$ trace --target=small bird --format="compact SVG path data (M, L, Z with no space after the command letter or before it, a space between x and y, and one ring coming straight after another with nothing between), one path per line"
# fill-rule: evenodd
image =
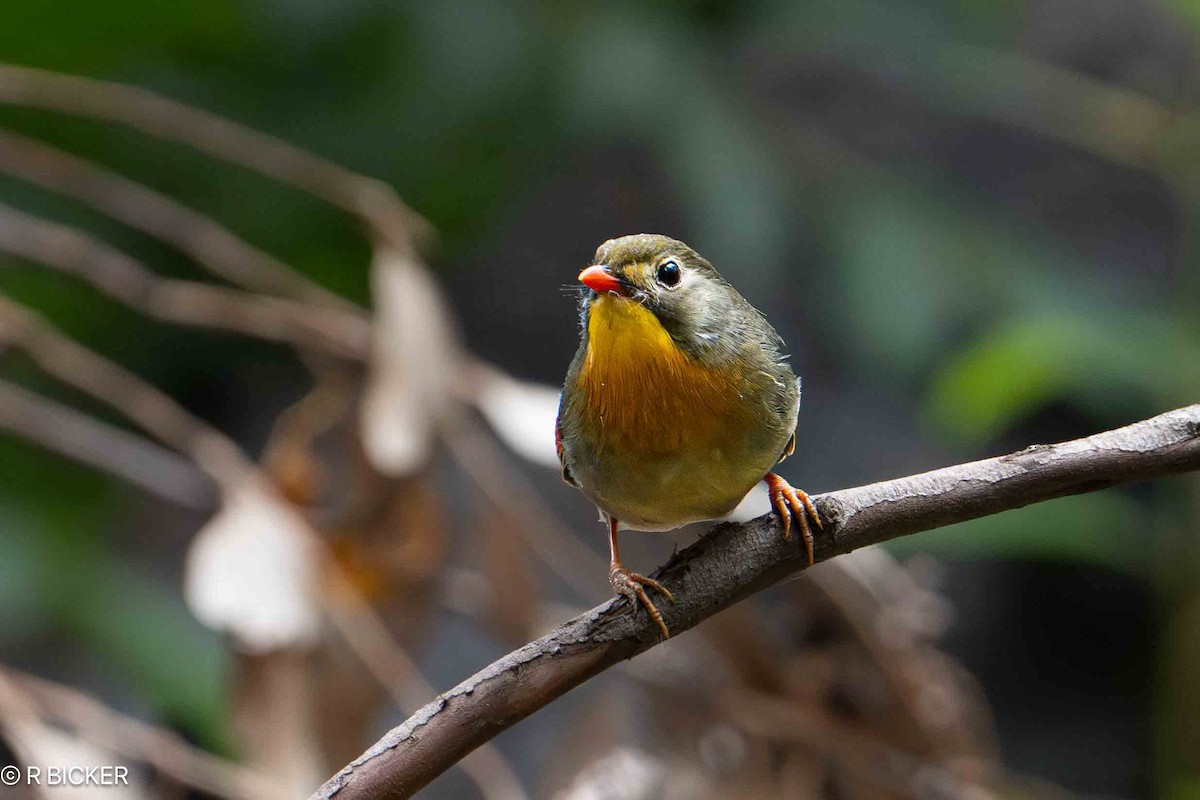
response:
M661 235L636 234L610 240L598 247L593 264L580 272L582 340L566 375L556 423L556 443L564 480L580 489L598 508L610 531L610 584L637 609L639 601L667 638L669 629L645 590L649 587L674 603L673 595L657 581L627 570L619 560L618 529L661 531L728 515L760 480L765 482L787 539L795 517L811 565L814 543L808 519L823 527L810 498L770 470L794 451L801 387L782 351L783 341L759 311L746 300L704 258L682 242Z

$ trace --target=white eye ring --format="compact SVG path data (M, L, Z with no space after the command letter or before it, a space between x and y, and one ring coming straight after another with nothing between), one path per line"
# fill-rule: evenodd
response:
M659 264L656 271L656 281L661 285L667 288L672 288L678 285L682 277L682 269L677 260L673 258L669 258Z

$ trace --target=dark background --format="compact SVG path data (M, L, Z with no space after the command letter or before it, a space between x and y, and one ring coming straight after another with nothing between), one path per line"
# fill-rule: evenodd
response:
M170 3L17 0L0 9L0 60L139 85L243 122L387 182L439 231L430 261L447 289L471 349L522 378L558 384L577 342L575 303L561 292L605 238L644 230L678 236L704 254L781 330L806 385L797 454L784 472L811 493L866 482L1118 426L1195 400L1200 392L1200 115L1199 6L1190 1L1065 0L942 2L389 3L375 0ZM1071 498L904 540L894 551L944 557L955 618L943 644L981 679L995 714L1006 766L1088 795L1183 798L1200 796L1200 604L1200 484L1174 479ZM191 618L179 595L179 553L202 518L162 506L94 472L7 436L0 437L0 661L97 690L116 705L168 723L212 747L224 741L224 645ZM0 257L0 291L40 309L71 335L146 377L255 451L274 415L303 392L306 374L286 349L153 324L66 278ZM203 210L331 289L368 304L368 250L352 223L300 194L115 125L2 106L0 124L89 157ZM95 232L170 276L199 275L185 258L69 202L0 175L3 202ZM431 659L437 686L448 686L502 650L448 645L445 632ZM529 470L598 550L601 534L583 500L559 489L551 472ZM75 402L17 358L3 359L2 375ZM639 538L635 563L662 561L670 546ZM549 713L525 725L554 725Z

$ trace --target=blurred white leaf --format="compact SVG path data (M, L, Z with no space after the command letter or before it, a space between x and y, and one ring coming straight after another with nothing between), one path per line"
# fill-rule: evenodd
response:
M376 252L371 271L375 324L361 414L365 452L374 467L387 475L405 475L419 469L429 458L437 416L445 407L458 355L456 336L450 313L440 290L427 270L410 254L381 246Z
M560 392L558 388L536 383L520 381L497 370L489 369L481 373L477 389L476 402L481 413L500 439L515 453L526 460L556 469L560 468L555 445L555 430Z
M240 648L251 653L264 653L279 649L309 645L317 639L320 623L317 594L319 574L316 545L303 518L268 486L254 479L226 491L221 511L198 533L186 557L184 594L190 609L207 627L230 633Z
M577 775L571 786L556 795L555 800L649 800L660 796L666 772L664 765L651 755L643 751L630 748L619 748L590 764Z
M708 783L692 764L668 763L645 751L627 747L620 747L592 762L579 772L570 786L555 795L555 800L700 800L713 796Z

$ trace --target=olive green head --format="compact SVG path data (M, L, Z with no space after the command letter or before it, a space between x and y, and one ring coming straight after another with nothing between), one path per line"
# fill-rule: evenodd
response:
M582 300L582 315L585 325L591 304L601 295L616 295L651 311L680 348L694 357L707 362L718 362L730 359L745 348L767 346L778 356L779 339L765 320L717 271L712 264L683 242L659 234L635 234L608 240L597 249L593 265L581 273L580 280L588 289Z

